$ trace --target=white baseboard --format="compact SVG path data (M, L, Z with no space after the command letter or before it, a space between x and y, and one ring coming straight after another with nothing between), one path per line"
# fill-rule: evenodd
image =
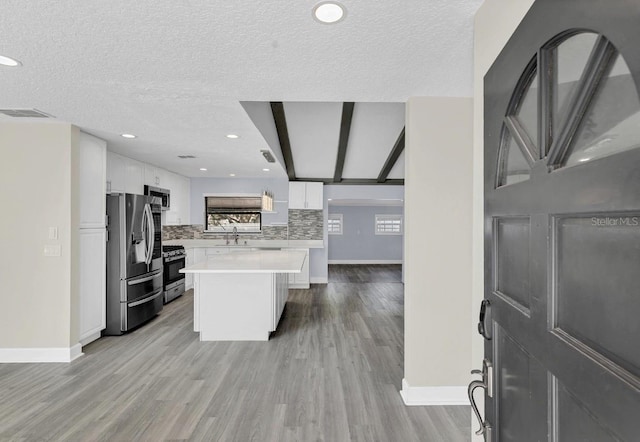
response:
M400 393L406 406L426 406L459 405L469 405L469 401L467 395L467 386L461 386L424 387L411 387L407 381L403 378L402 383L402 389Z
M328 264L345 264L349 265L360 264L401 264L404 262L401 260L328 260Z
M0 348L0 363L51 363L70 362L83 355L82 351L82 347L79 343L69 348Z
M310 277L310 283L313 284L327 284L328 282L328 277Z

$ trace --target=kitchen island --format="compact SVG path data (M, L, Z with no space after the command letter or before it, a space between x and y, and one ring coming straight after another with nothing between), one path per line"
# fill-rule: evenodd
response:
M206 261L184 268L180 272L194 274L194 331L199 332L201 341L268 341L270 332L276 329L288 296L288 273L300 273L306 258L306 253L293 250L260 250L216 255L208 257Z

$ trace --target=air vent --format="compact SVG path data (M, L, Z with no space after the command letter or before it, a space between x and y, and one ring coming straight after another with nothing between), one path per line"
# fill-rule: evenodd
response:
M179 155L178 158L185 159L195 159L196 157L192 155Z
M4 114L11 117L16 118L51 118L52 116L35 109L0 109L0 114Z
M269 150L261 150L261 152L262 154L269 163L275 163L275 159Z

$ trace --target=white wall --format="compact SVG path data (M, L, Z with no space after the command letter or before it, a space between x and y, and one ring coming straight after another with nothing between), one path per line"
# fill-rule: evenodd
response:
M480 368L483 357L483 341L477 332L477 325L479 306L484 294L484 250L483 246L484 236L483 226L484 222L483 202L484 172L483 160L484 138L484 97L483 78L514 31L534 2L534 0L505 1L501 0L485 0L475 16L474 67L474 110L473 123L474 127L473 148L473 281L471 293L471 303L472 307L471 326L472 345L471 362L472 368ZM472 416L473 429L477 429L477 423ZM471 434L473 439L480 441L484 439Z
M0 219L0 243L6 253L0 254L0 297L2 304L0 311L0 357L10 349L58 348L68 349L78 343L78 250L79 200L77 184L79 176L77 149L79 130L65 123L3 123L0 127L0 203L3 215ZM60 256L47 257L42 253L46 244L60 247ZM49 227L58 228L58 239L49 239Z
M409 99L407 107L405 177L405 242L404 246L405 284L405 350L403 396L407 403L433 404L466 403L466 386L469 381L471 341L467 331L471 316L469 293L471 289L472 176L473 108L472 98L445 98L418 97Z

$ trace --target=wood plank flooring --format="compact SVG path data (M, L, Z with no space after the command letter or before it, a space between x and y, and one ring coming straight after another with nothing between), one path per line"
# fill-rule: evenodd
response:
M0 364L0 441L121 441L136 440L253 441L466 441L470 432L470 407L405 407L398 392L403 374L403 287L400 282L400 266L335 266L331 265L328 285L313 285L310 290L290 290L289 298L281 323L269 342L199 342L197 334L192 331L192 292L166 306L160 316L136 331L120 337L105 337L85 347L84 356L70 364Z

